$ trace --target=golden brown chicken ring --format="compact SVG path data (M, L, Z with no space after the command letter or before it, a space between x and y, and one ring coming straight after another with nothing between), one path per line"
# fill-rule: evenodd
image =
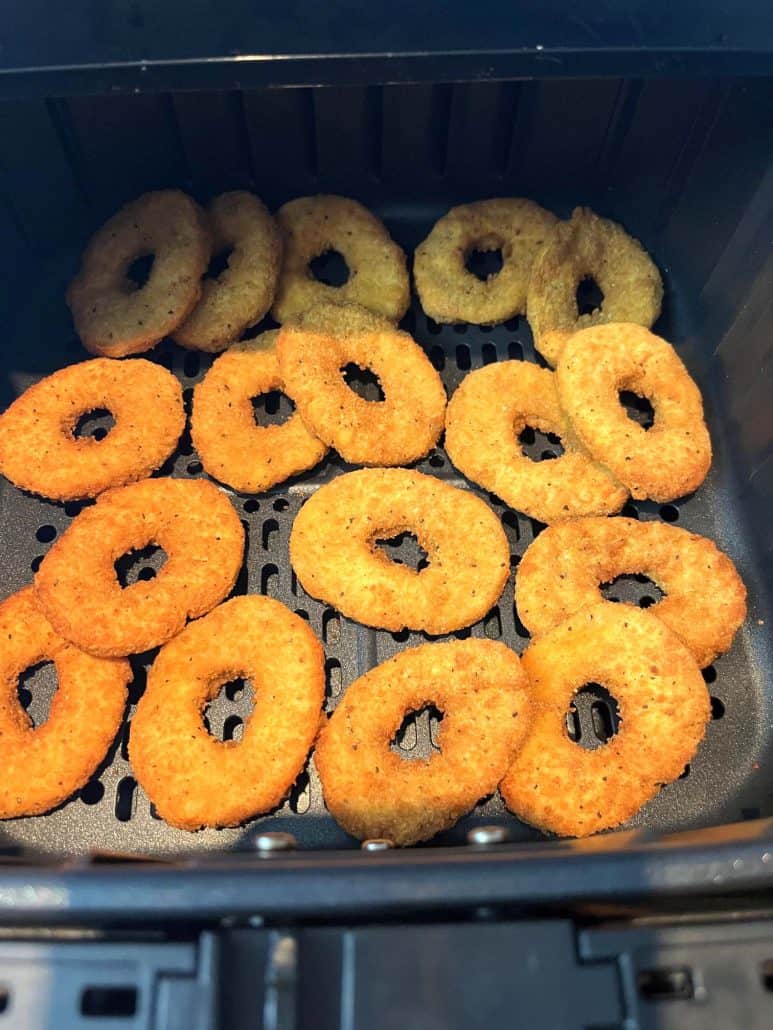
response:
M320 736L315 753L315 765L320 776L325 802L333 817L352 835L359 838L388 838L401 847L425 840L452 825L483 797L493 792L527 731L531 718L527 683L517 655L500 642L472 639L420 646L405 651L378 666L351 684ZM444 715L440 730L440 753L424 760L404 760L389 747L406 714L423 708L434 703Z
M125 206L105 223L92 238L84 254L81 269L69 286L67 298L78 334L87 350L97 355L118 358L148 350L178 327L190 314L201 294L201 279L207 267L211 251L211 238L204 214L192 199L177 189L147 193ZM152 255L153 262L147 282L138 288L127 275L134 260Z
M298 198L287 203L277 212L277 220L283 239L284 253L280 278L272 311L275 320L282 324L321 303L352 303L361 305L396 323L404 314L410 302L410 288L405 255L380 220L357 201L334 195L318 195ZM333 286L315 279L309 268L310 262L330 251L336 251L345 259L349 273L348 279L342 286Z
M449 633L470 625L484 617L501 594L509 574L509 545L499 519L483 501L469 492L409 469L368 469L345 474L320 487L302 507L293 524L290 540L290 559L297 576L306 592L331 604L348 617L371 626L396 631L406 628L437 634ZM406 532L415 534L430 563L419 571L393 562L377 545L378 540L388 540Z
M621 510L629 493L604 466L593 460L575 437L559 404L554 373L523 361L504 361L485 366L468 374L452 396L446 415L445 449L454 465L468 478L500 498L511 507L545 524L591 514L611 514ZM564 453L553 460L533 461L522 450L518 437L527 426L560 437Z
M544 530L526 550L519 565L516 580L516 599L519 617L534 638L542 636L576 612L603 601L601 586L625 574L645 574L667 595L649 609L675 633L690 650L702 668L730 648L734 635L746 616L746 589L732 561L709 539L660 522L642 522L626 518L584 518Z
M618 323L598 326L578 332L567 343L557 370L558 397L578 438L596 460L601 462L625 485L636 499L651 498L663 504L692 492L704 481L712 461L711 441L704 417L701 393L672 345L638 325ZM629 418L619 398L622 391L630 391L646 398L654 409L654 423L648 430Z
M605 602L577 613L529 646L521 661L529 682L534 715L529 733L499 789L507 805L519 818L545 831L566 836L585 836L616 826L628 820L666 784L678 778L696 753L710 716L710 700L701 673L691 653L667 626L648 612ZM590 682L604 686L617 701L620 720L618 731L605 745L589 750L569 739L565 720L575 693Z
M186 424L180 382L163 367L143 359L125 361L97 358L61 369L30 387L0 417L0 472L20 488L59 501L94 497L107 489L142 479L158 469L173 451ZM88 436L76 437L74 433L80 417L102 408L112 415L115 423L103 440Z
M558 223L552 231L544 247L534 260L528 291L527 313L537 348L552 366L556 366L567 341L572 334L589 326L612 322L631 322L650 328L660 315L663 287L659 271L639 242L627 234L619 224L599 216L588 208L576 208L569 221ZM578 287L585 278L592 278L603 291L603 303L590 313L579 314L576 296Z
M56 631L82 649L98 656L121 656L146 651L167 641L184 627L188 618L198 618L220 602L231 591L241 566L244 547L244 528L229 499L216 487L205 480L157 478L105 492L94 505L82 511L46 554L33 581L37 600ZM129 552L143 548L154 543L165 551L167 559L155 578L122 588L115 570L116 561Z
M0 658L0 761L3 765L0 780L0 819L44 814L63 802L84 785L101 764L120 727L127 700L127 686L132 676L129 663L122 659L104 659L85 654L59 636L36 605L32 588L27 587L0 603L0 638L4 641ZM26 670L46 660L54 664L58 681L46 722L34 727L18 696L19 678Z
M213 253L229 250L227 268L216 278L208 278L203 281L201 298L187 319L175 330L174 339L184 347L207 352L220 352L238 338L247 327L257 324L270 308L277 284L282 252L281 236L270 213L256 196L246 191L223 193L212 201L207 211L213 238Z
M440 377L422 349L407 333L397 330L386 321L354 305L324 305L308 312L301 320L280 329L277 347L280 373L287 392L310 431L350 463L377 466L407 465L425 456L437 442L443 429L447 397ZM380 383L384 400L367 400L350 389L343 372L349 364L374 373Z
M236 490L246 493L260 493L296 474L312 468L324 457L328 448L308 430L297 412L281 425L256 425L252 398L284 388L275 351L277 331L270 331L250 340L234 344L214 361L204 377L194 388L191 422L192 441L207 473Z
M438 220L427 237L416 250L414 260L414 278L424 312L438 323L466 322L476 324L494 325L526 312L527 289L534 259L543 246L557 220L554 215L530 200L521 198L496 198L457 206ZM502 257L502 268L483 281L465 266L472 250L485 251L500 250Z
M275 808L284 798L301 771L318 730L325 687L324 656L322 647L307 623L276 600L254 594L231 599L185 629L161 649L148 674L147 687L131 720L129 759L138 780L163 819L175 826L192 831L205 826L232 826ZM241 675L253 683L255 706L238 741L218 741L206 730L203 720L204 708L225 683Z

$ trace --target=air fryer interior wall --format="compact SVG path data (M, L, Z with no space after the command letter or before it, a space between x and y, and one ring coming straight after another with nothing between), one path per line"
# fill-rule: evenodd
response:
M694 495L674 505L637 504L626 512L643 519L662 518L711 537L735 559L750 589L750 615L731 652L705 671L716 713L698 757L685 777L665 790L633 823L664 832L773 815L770 766L773 689L768 607L773 557L773 530L768 513L773 496L773 419L769 375L773 305L773 92L771 80L584 80L337 87L12 100L0 105L5 150L0 169L0 231L4 235L0 401L3 407L34 379L87 356L74 335L63 294L89 232L123 203L147 189L178 185L204 201L224 189L252 188L273 208L296 195L331 191L355 196L378 212L409 254L450 204L495 195L529 195L564 216L581 203L622 222L652 252L664 275L667 296L657 331L675 343L703 390L716 456L708 482ZM0 828L2 845L55 853L100 850L153 854L248 847L257 830L289 829L305 848L351 845L325 812L313 765L278 812L239 829L185 835L158 821L131 776L123 734L105 765L78 798L46 817L8 822ZM356 675L402 648L423 642L423 635L377 633L356 625L303 594L288 565L287 540L292 518L310 488L346 466L333 455L317 471L258 497L232 497L249 533L248 557L236 592L269 592L305 615L326 646L329 709ZM468 369L516 356L538 361L524 318L499 327L439 326L426 319L415 301L403 324L426 349L451 393ZM28 582L41 556L80 508L39 501L3 483L0 489L0 589L3 597ZM528 641L512 607L512 577L499 603L471 634L503 640L521 652ZM493 797L437 842L461 842L472 825L502 821L513 839L538 842L541 836L510 817ZM208 360L164 342L152 355L180 375L188 399ZM236 735L249 709L249 690L213 704L208 717L214 735ZM481 491L500 516L511 543L514 566L539 527ZM437 723L427 714L402 730L403 755L426 755L438 744ZM581 738L599 745L607 718L602 702L591 698L578 708ZM200 476L200 466L186 436L164 473ZM440 448L417 467L450 480L459 478ZM46 697L45 671L30 685L32 717L42 718ZM640 602L651 594L649 585L630 581L615 590L619 599ZM151 654L134 659L136 704ZM536 439L530 453L540 455L550 445ZM283 405L265 417L281 418Z

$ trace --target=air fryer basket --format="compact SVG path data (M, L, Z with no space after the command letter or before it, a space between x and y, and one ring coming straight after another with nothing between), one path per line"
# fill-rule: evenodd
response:
M34 164L11 161L2 182L23 253L2 355L2 406L39 377L87 356L71 329L63 292L89 230L125 200L147 188L177 185L204 199L226 188L252 187L272 206L301 193L332 191L357 196L380 214L409 254L450 203L492 195L531 195L565 217L578 202L621 220L650 249L664 274L667 300L656 330L674 342L703 390L716 456L709 478L696 494L671 505L631 502L623 512L643 520L660 519L711 537L734 558L750 590L750 613L731 650L703 672L712 696L713 718L696 760L631 823L659 832L714 826L773 815L770 761L773 744L773 668L769 659L770 615L764 581L770 571L771 535L763 515L770 476L770 402L756 370L764 359L765 263L762 250L772 219L770 83L610 81L369 87L81 98L6 103L4 128L23 133L37 156ZM0 828L2 848L37 853L164 855L250 849L259 831L289 830L304 850L352 847L354 843L327 815L312 760L279 810L239 828L187 834L161 822L135 782L127 758L128 723L100 771L76 797L48 816L7 821ZM275 596L308 621L325 645L329 712L354 678L402 648L424 642L424 634L376 632L355 624L305 594L291 570L286 549L292 520L310 491L347 467L333 454L317 469L259 497L230 495L249 535L246 560L235 591ZM468 370L511 357L540 362L523 317L501 326L440 326L426 318L415 299L402 325L422 344L451 394ZM43 554L82 507L39 500L4 483L0 487L0 593L4 596L28 583ZM513 568L541 526L463 481L439 446L417 468L476 491L497 511L510 541ZM540 847L541 835L510 816L497 795L486 800L435 844L463 843L472 826L502 824L511 840ZM499 601L482 622L458 634L500 639L520 652L528 642L513 605L513 575ZM215 737L234 739L249 711L249 692L236 683L223 692L206 716ZM572 731L585 746L599 746L615 718L602 696L583 696ZM187 402L210 360L164 341L150 356L180 377ZM437 717L428 712L404 724L398 744L406 758L427 754L439 743ZM34 718L42 719L53 684L45 668L23 685L22 696ZM204 475L187 433L161 473L189 477ZM610 588L609 595L648 606L654 596L652 584L630 577ZM132 708L138 702L153 653L133 658ZM277 421L287 410L287 402L269 395L263 417ZM526 450L544 458L556 445L538 434ZM739 164L720 175L716 160L732 146ZM133 562L127 576L149 576L155 557ZM392 550L399 559L416 562L408 541ZM749 304L756 304L754 317L740 321Z

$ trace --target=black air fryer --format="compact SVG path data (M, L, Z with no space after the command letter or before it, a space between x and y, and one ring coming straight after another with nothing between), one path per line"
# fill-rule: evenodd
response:
M409 255L450 205L493 196L529 196L564 218L579 204L620 222L651 252L663 275L666 297L655 331L674 343L702 391L716 457L707 481L695 494L670 505L631 501L625 515L670 523L708 536L733 558L749 589L749 614L729 653L704 670L714 713L696 760L625 828L579 842L551 840L521 823L493 796L431 844L404 850L358 845L327 814L312 762L279 810L237 829L185 833L158 820L127 761L128 725L91 783L56 812L0 824L0 1027L263 1028L267 1030L494 1027L573 1028L769 1027L773 1019L773 609L773 9L763 4L602 2L584 11L569 3L306 3L73 1L65 6L30 0L6 8L0 29L0 317L0 409L37 379L86 357L63 298L89 235L121 205L147 190L177 186L204 202L226 189L251 189L273 209L294 196L333 192L357 198L377 213ZM235 592L269 594L305 616L325 646L329 711L356 676L424 636L368 630L303 593L286 552L291 523L309 489L348 467L332 453L316 471L257 497L229 493L248 533L247 557ZM426 317L415 297L402 324L424 348L451 394L468 370L509 357L540 361L524 317L499 326L439 325ZM0 597L22 587L81 506L44 501L0 481ZM514 567L542 527L474 487L500 517L511 546L513 574L497 606L466 634L503 641L521 653L529 638L512 605ZM165 341L149 355L179 375L188 402L210 359ZM579 706L575 731L588 747L605 741L613 715L602 696ZM208 712L212 734L231 737L249 712L245 691L218 699ZM439 742L430 716L404 726L399 744L407 754L428 756ZM204 474L187 436L163 472L185 478ZM42 672L27 684L32 718L43 720L55 683ZM448 481L460 479L440 446L416 467ZM133 658L132 706L140 698L153 653ZM647 606L653 586L630 578L616 596ZM266 418L282 418L285 405L268 404Z

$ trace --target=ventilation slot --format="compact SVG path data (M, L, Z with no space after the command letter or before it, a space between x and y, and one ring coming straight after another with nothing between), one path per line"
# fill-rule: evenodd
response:
M262 546L264 550L269 551L271 550L279 533L279 524L276 519L271 518L265 521L262 528Z
M131 820L134 809L135 794L137 785L133 777L127 776L120 780L118 785L116 794L115 813L116 819L120 822L127 822Z
M647 1001L659 1001L686 1000L694 997L694 988L692 972L688 967L673 967L642 970L637 977L637 985L640 996Z
M322 623L322 635L324 643L332 645L339 643L341 636L341 623L339 614L335 611L331 609L326 609L323 616Z
M342 669L341 664L336 658L328 658L325 663L326 681L326 692L329 697L336 697L341 693L342 685Z
M138 990L133 986L100 986L86 987L81 996L80 1012L84 1017L113 1018L120 1018L124 1019L134 1016L137 1010Z

